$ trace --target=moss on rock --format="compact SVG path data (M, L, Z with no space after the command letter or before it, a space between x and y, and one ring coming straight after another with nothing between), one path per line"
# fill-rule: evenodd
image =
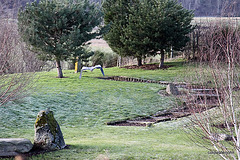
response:
M58 124L53 115L53 112L48 109L39 112L35 123L35 132L34 145L41 148L49 150L61 149L65 147L65 143L63 138L62 133Z
M56 136L57 128L58 124L54 117L53 112L48 110L44 111L42 111L38 114L35 124L36 129L38 127L44 127L45 125L49 125L50 132L54 135L54 137Z

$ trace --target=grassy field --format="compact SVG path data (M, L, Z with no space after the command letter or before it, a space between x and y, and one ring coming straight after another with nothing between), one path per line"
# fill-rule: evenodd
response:
M106 122L149 115L165 109L171 108L176 106L175 98L170 96L159 96L158 91L167 87L157 84L108 81L95 78L101 76L101 72L97 69L92 72L84 72L81 80L77 79L79 75L68 70L63 73L67 78L60 79L56 78L56 72L40 72L40 78L36 84L37 88L36 92L22 100L8 103L6 106L0 108L0 138L13 137L29 138L33 142L34 132L34 123L38 112L49 107L54 113L55 117L59 123L61 128L67 145L69 145L69 149L53 152L31 157L32 160L70 159L82 160L89 159L89 160L96 159L100 160L109 159L129 160L162 159L219 159L213 155L209 155L207 150L196 146L193 142L189 141L186 134L183 130L183 126L188 122L186 118L176 120L157 124L152 127L125 127L107 126ZM146 71L142 70L130 70L119 68L108 68L104 70L107 76L124 76L149 79L167 81L175 81L178 76L183 78L186 73L182 62L171 62L166 65L175 65L167 70Z
M192 20L192 24L196 24L200 26L206 26L221 25L219 24L224 25L222 24L226 25L230 25L235 27L239 26L240 22L240 17L194 17L193 22Z

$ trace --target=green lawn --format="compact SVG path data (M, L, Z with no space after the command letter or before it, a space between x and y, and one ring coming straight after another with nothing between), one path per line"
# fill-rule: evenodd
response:
M152 127L121 127L107 126L105 122L150 115L159 111L176 106L175 98L170 96L167 97L158 95L158 91L167 87L157 84L109 81L94 78L102 76L100 70L95 70L92 72L84 72L81 80L78 79L79 74L75 74L74 71L64 71L64 74L67 78L60 79L56 78L56 72L45 72L39 73L40 78L36 84L37 88L35 93L24 99L9 103L5 106L0 108L0 138L13 137L27 138L33 141L34 133L34 122L39 111L48 108L52 110L63 132L66 144L70 145L69 149L48 153L41 155L32 157L31 159L47 160L52 159L85 159L123 159L121 160L143 159L219 159L208 154L207 150L199 147L187 139L187 135L183 131L183 127L187 122L187 118L180 119L175 121L161 123L157 124ZM149 79L167 81L173 81L178 77L184 77L185 71L184 67L181 62L173 62L168 64L175 65L175 66L166 70L149 71L139 70L131 70L115 68L108 68L104 70L107 76L124 76Z

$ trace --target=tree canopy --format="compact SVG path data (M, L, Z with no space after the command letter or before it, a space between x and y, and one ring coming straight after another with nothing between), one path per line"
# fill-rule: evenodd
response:
M124 57L126 56L130 56L132 55L128 49L129 48L125 46L121 40L121 38L122 40L125 36L123 32L123 28L125 28L128 23L128 16L130 15L130 11L129 9L133 2L138 1L136 0L107 0L103 2L104 21L105 25L111 26L109 28L109 29L108 33L104 35L104 38L107 42L113 51L120 55Z
M101 33L101 27L96 27L101 24L102 20L102 13L99 8L95 3L91 3L87 0L43 0L38 3L36 1L29 4L24 8L20 9L18 17L18 21L19 31L22 38L29 46L29 48L33 50L38 51L39 55L42 59L49 60L55 60L58 71L58 77L61 78L63 77L60 61L65 60L71 57L85 57L81 54L84 54L84 46L88 44L88 41L100 35Z
M189 39L188 37L188 33L191 32L192 28L191 22L193 17L193 12L185 9L175 1L171 0L154 0L150 1L146 0L115 0L117 1L110 0L106 0L104 7L105 19L105 23L110 25L110 31L106 34L105 38L110 45L114 51L123 56L135 56L138 60L138 65L141 65L141 58L146 56L151 55L161 54L161 60L160 67L163 67L164 61L164 55L165 51L171 49L175 50L179 50L186 45Z

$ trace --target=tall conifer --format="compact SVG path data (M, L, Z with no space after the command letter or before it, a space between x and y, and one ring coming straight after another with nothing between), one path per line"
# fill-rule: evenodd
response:
M41 0L38 4L36 1L28 5L24 8L19 11L18 20L19 31L22 38L29 46L33 50L38 51L39 55L42 59L49 60L55 60L59 78L63 78L62 67L61 69L60 61L65 60L73 56L81 57L85 53L83 47L88 44L86 43L90 40L101 34L100 33L100 28L92 30L102 22L102 14L100 11L98 6L85 0Z

